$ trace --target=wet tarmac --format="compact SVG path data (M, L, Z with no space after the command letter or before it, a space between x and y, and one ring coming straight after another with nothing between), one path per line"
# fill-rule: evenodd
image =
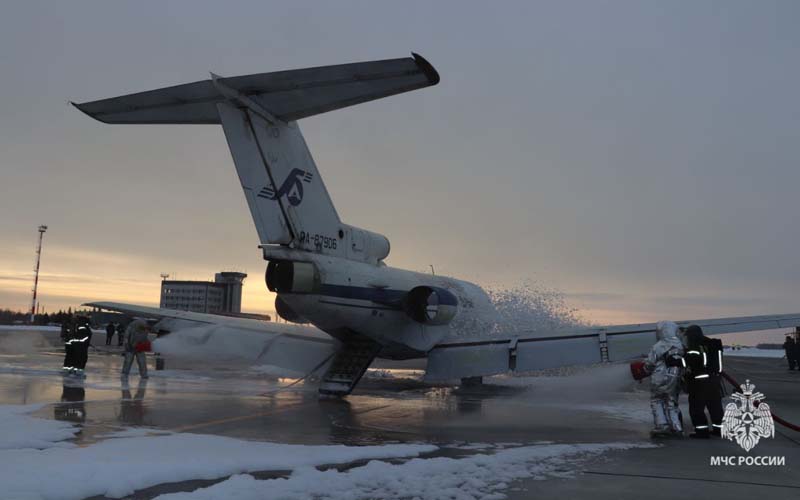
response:
M487 444L507 446L545 442L570 443L649 442L650 419L647 388L628 381L625 366L595 367L568 376L496 377L473 389L423 384L417 371L391 368L371 370L353 394L345 399L319 399L315 382L274 378L249 367L175 369L167 360L167 371L152 371L148 381L132 375L126 384L119 379L121 360L118 348L101 346L91 356L85 381L62 377L59 370L62 355L55 345L40 345L23 353L0 352L0 404L46 404L33 415L79 423L83 429L75 438L76 444L89 444L112 432L133 426L295 444L343 444L432 443L440 446L439 455L454 456L471 453L472 446ZM711 455L745 455L735 443L721 440L699 441L686 439L660 442L661 447L614 452L582 464L579 475L565 479L525 480L508 486L509 498L623 498L627 497L664 498L690 497L721 498L749 498L766 495L774 498L797 498L800 492L800 434L780 428L774 439L764 440L751 454L787 457L785 467L710 466ZM766 396L774 411L789 421L800 422L800 372L788 372L778 359L728 358L728 370L738 379L750 378ZM191 482L147 489L134 498L150 498L167 491L189 491L208 482Z
M536 488L537 498L583 498L604 499L637 497L657 500L683 498L728 499L751 499L755 498L786 499L800 498L800 433L777 424L774 439L761 439L758 445L748 453L731 441L719 439L705 440L661 440L662 447L655 449L636 449L607 456L603 460L583 465L581 474L573 478L543 481L529 486ZM773 412L785 420L800 425L800 371L787 371L785 360L761 358L730 357L726 357L726 371L742 384L747 378L764 394ZM735 466L711 465L711 456L731 457L737 461L742 457L785 457L785 466L740 465ZM515 499L532 498L526 493L512 494L508 498ZM686 396L682 394L683 413L687 415Z

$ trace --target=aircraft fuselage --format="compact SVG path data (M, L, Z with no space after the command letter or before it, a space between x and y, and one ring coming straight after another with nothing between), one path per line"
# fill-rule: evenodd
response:
M481 329L490 323L493 308L487 294L478 285L453 278L389 267L381 263L376 265L319 254L289 250L284 247L264 247L265 256L270 262L267 272L267 287L278 294L278 301L288 314L294 314L340 340L347 341L347 336L355 333L379 342L383 347L381 355L385 357L421 357L438 343L458 330L471 327Z

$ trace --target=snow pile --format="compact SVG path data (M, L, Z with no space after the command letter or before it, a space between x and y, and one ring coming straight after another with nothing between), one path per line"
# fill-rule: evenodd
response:
M113 434L111 439L83 447L59 441L73 437L77 428L69 423L34 418L24 414L39 407L25 406L0 406L0 464L0 478L4 498L39 499L77 499L100 495L118 498L157 484L195 479L213 479L246 472L269 470L292 470L296 468L380 458L414 457L438 449L434 445L333 446L305 446L246 441L214 435L176 434L142 436L143 430L131 430ZM45 481L40 471L48 471Z
M345 500L382 498L387 499L422 498L427 499L499 499L507 497L502 492L514 481L526 478L543 479L552 476L570 476L565 469L582 460L608 451L653 446L622 443L601 444L557 444L522 447L502 450L492 454L479 454L457 459L442 457L426 459L415 459L399 464L376 461L343 472L333 469L322 471L308 467L297 469L286 479L257 480L249 475L238 475L218 484L192 492L161 495L158 500L195 500L229 498L241 500L273 498L288 499L314 499Z
M27 414L42 407L44 405L2 405L0 409L0 454L5 450L28 448L37 449L43 449L55 447L73 447L72 443L61 443L63 441L71 438L80 430L71 423L35 418L31 417ZM4 469L8 462L4 459L0 459Z
M378 458L409 457L436 450L433 445L397 445L350 447L342 445L324 446L291 445L246 441L214 435L172 434L164 436L136 437L111 439L82 448L52 448L44 450L0 450L0 482L9 498L79 499L95 495L104 495L117 498L129 495L137 490L163 483L197 479L213 479L248 471L285 470L327 464L349 463L353 461ZM38 471L48 470L48 480L43 482ZM80 467L65 467L65 464L80 464Z

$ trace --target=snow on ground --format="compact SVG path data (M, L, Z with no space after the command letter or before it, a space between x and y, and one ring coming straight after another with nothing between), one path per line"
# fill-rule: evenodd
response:
M71 447L75 445L61 442L73 437L79 429L69 423L60 421L32 418L27 414L40 408L45 405L1 405L0 410L0 450L11 450L24 448L43 449L54 447ZM5 460L0 460L0 463L6 464Z
M5 464L0 471L0 482L11 498L78 499L96 495L104 495L117 498L128 495L137 490L163 483L199 479L212 479L249 471L284 470L327 464L346 463L359 460L379 458L408 457L436 450L433 445L396 445L352 447L342 445L320 446L290 445L248 441L213 435L172 434L161 436L119 438L106 440L83 448L52 448L44 450L22 449L0 451L0 463ZM42 481L41 475L35 471L48 470L48 481ZM64 464L80 464L80 467L64 467ZM103 469L103 474L99 475L94 472Z
M156 436L141 436L137 430L114 434L114 438L84 447L62 442L77 433L78 427L68 423L35 418L26 414L40 406L0 406L0 465L0 479L4 498L25 499L80 499L95 495L103 495L118 498L157 484L195 479L214 479L244 472L271 470L288 470L319 465L349 463L354 461L381 458L413 457L436 450L437 446L420 444L372 446L306 446L247 441L220 436L179 433ZM45 481L40 471L47 471Z
M0 479L4 497L29 500L76 499L97 495L119 498L158 484L200 479L227 479L216 485L184 494L162 495L161 499L224 498L321 498L333 500L367 498L502 498L511 481L527 478L542 479L549 477L570 475L581 461L608 451L652 446L648 444L621 443L575 444L533 443L524 446L518 443L465 443L451 447L477 453L463 458L413 458L438 450L437 446L426 444L396 444L377 446L310 446L248 441L221 436L166 432L148 428L130 428L100 436L106 440L80 447L68 441L79 431L80 425L33 417L28 414L43 405L0 406ZM286 479L257 480L244 472L269 471L291 471ZM319 471L316 466L347 463L371 459L367 464L341 472L335 469ZM81 464L74 468L63 464Z
M424 459L417 458L398 464L376 461L343 472L333 469L323 471L310 467L297 468L287 479L256 480L252 475L237 475L215 485L190 492L161 495L157 500L197 500L227 498L239 500L259 500L277 498L284 500L310 498L332 500L424 498L433 500L444 499L501 499L507 497L502 491L508 489L511 482L525 478L544 479L548 477L566 477L571 476L577 462L608 451L629 449L636 447L654 447L648 444L607 443L603 444L555 444L521 447L502 450L491 454L478 454L458 459L443 457Z
M783 350L777 349L762 349L751 347L745 347L737 350L729 349L724 349L724 355L729 356L755 357L770 358L781 358L785 355Z

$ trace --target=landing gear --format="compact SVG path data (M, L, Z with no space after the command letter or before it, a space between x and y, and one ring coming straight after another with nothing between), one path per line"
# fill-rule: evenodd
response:
M473 377L467 377L461 379L461 387L477 387L483 385L483 376L475 376Z

